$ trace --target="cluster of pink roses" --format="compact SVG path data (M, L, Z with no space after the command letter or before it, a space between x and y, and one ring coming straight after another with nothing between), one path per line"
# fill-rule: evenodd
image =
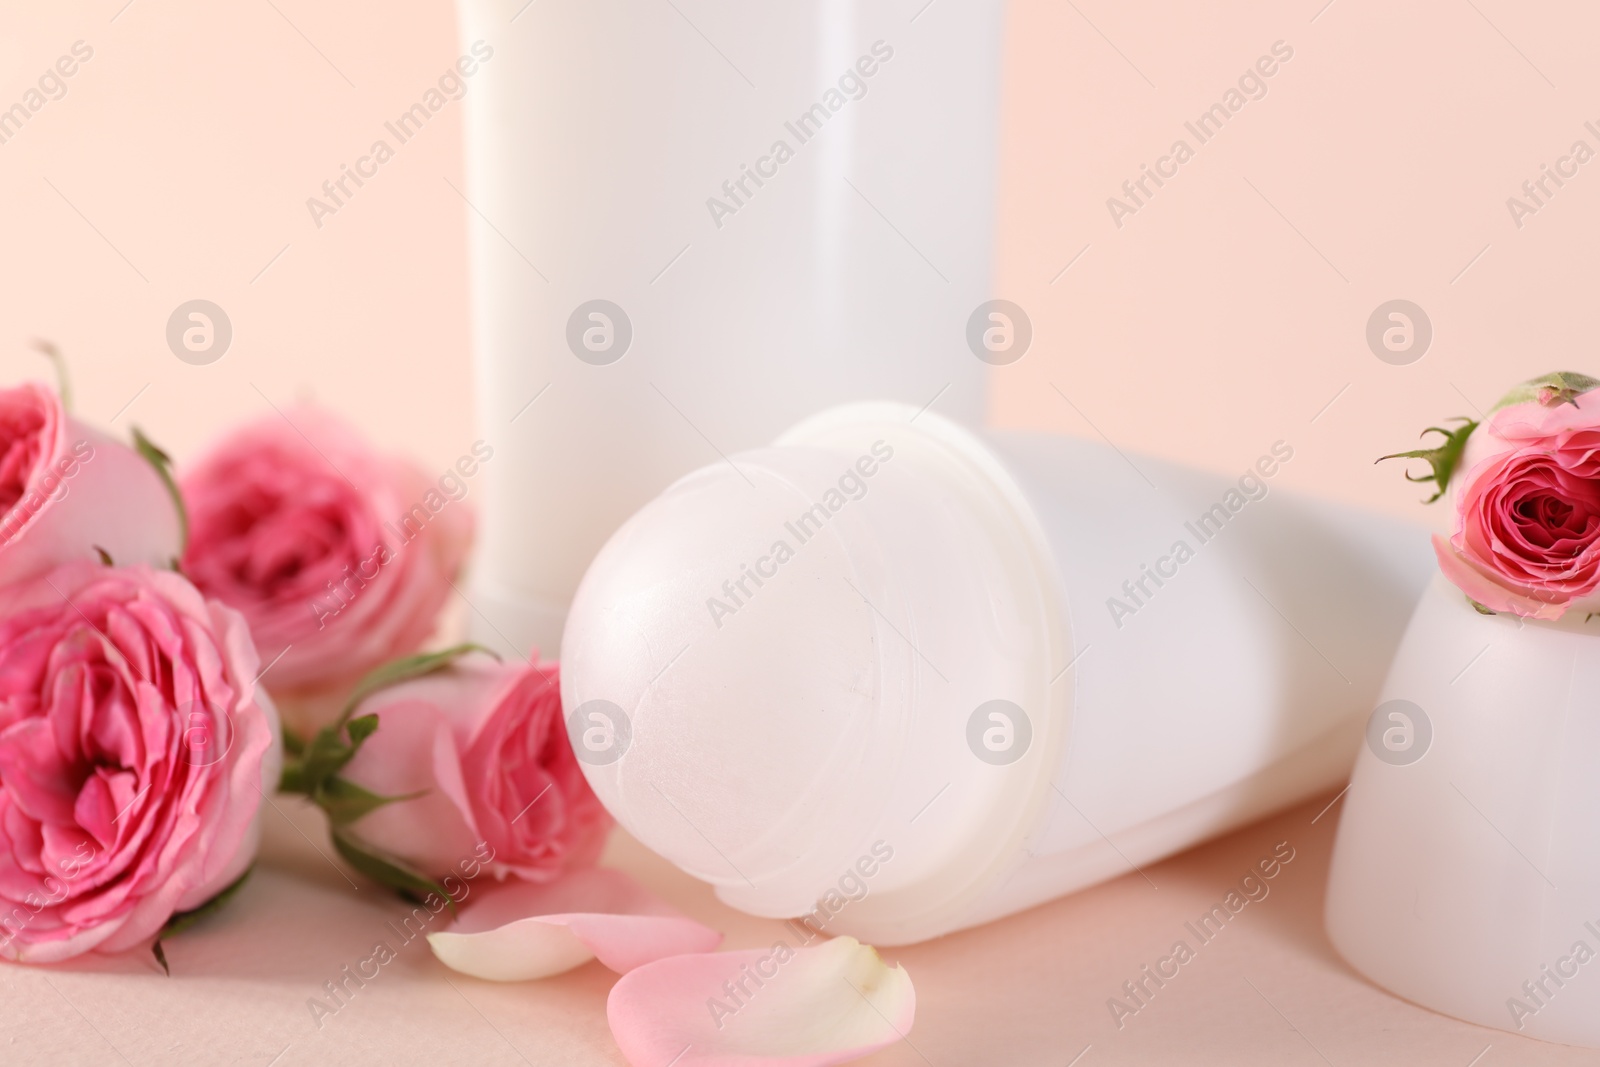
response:
M281 786L307 793L326 809L338 849L362 872L414 893L429 891L462 858L482 847L492 877L546 881L595 861L610 822L581 774L565 735L554 663L501 661L468 648L421 656L466 556L474 523L465 505L442 495L415 465L378 454L347 427L318 409L300 408L233 431L175 481L162 454L139 435L131 448L73 419L49 388L32 384L0 391L0 893L0 957L32 963L156 944L164 930L239 884L255 857L265 794Z
M335 849L360 873L399 890L433 913L464 903L454 923L427 936L437 959L460 972L504 982L549 977L593 959L622 974L608 998L609 1025L630 1063L819 1065L844 1062L898 1040L912 1025L916 1000L908 976L847 936L811 946L816 931L757 950L715 952L723 936L674 910L620 872L595 867L611 821L583 776L561 710L556 664L506 661L469 644L423 653L471 544L472 514L411 464L377 454L350 429L319 410L300 408L234 431L175 480L167 457L136 432L131 448L74 420L49 388L0 389L0 958L34 963L149 946L165 967L160 940L231 897L255 860L265 797L275 789L307 795L326 812ZM311 1001L315 1020L335 1010Z

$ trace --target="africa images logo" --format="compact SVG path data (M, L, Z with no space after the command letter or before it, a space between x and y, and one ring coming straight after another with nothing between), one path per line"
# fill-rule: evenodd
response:
M721 196L707 197L706 205L717 230L723 227L725 217L737 214L767 181L777 177L782 166L795 158L798 149L817 136L828 121L851 101L859 101L867 95L869 79L894 56L894 48L881 39L871 44L870 53L861 56L838 77L836 85L825 90L819 100L784 125L785 132L795 140L792 146L786 136L775 139L766 153L756 158L753 166L741 164L739 175L722 183Z
M706 606L713 622L720 629L726 616L736 614L768 580L776 577L781 566L795 557L798 549L818 534L831 518L845 508L848 503L862 499L868 493L869 481L894 455L893 447L881 439L873 442L869 454L863 454L841 474L834 485L826 489L820 500L783 525L788 538L779 536L770 547L768 553L757 558L752 565L740 563L737 575L722 582L721 597L714 595L707 598Z

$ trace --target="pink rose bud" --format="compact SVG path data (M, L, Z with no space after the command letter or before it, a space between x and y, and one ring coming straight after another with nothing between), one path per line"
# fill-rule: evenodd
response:
M236 882L252 862L259 839L263 789L275 787L279 765L275 713L255 692L256 654L239 614L205 598L179 574L144 567L110 568L94 563L71 563L11 588L0 602L0 957L27 962L56 962L93 950L113 953L151 942L174 914L198 908Z
M265 417L226 436L186 472L180 482L189 513L190 537L182 568L202 591L243 612L268 671L263 683L283 701L286 720L304 735L327 721L307 703L317 696L342 698L348 687L378 665L418 649L432 633L470 544L474 520L466 501L453 498L414 464L377 453L353 429L319 409L303 407Z
M57 394L41 385L31 383L0 390L0 584L26 579L65 561L98 559L102 550L117 564L169 565L181 551L180 521L175 503L157 471L138 453L67 415Z
M570 868L589 866L597 860L612 821L588 785L569 742L561 710L556 664L500 663L481 652L453 657L447 667L379 689L360 701L352 716L377 716L377 727L338 774L345 782L377 796L410 798L388 802L351 822L346 831L367 848L440 882L455 896L460 896L450 877L472 879L482 869L496 877L515 876L534 881L551 881Z
M1600 611L1600 393L1594 392L1600 381L1566 371L1524 382L1501 400L1480 425L1466 424L1448 434L1441 448L1402 454L1426 458L1435 470L1431 479L1447 492L1454 513L1451 537L1432 539L1442 572L1484 610L1552 620L1571 610Z

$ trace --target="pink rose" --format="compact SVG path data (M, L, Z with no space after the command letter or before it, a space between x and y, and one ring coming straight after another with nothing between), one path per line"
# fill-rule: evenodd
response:
M23 580L68 560L95 560L101 548L118 564L147 563L166 566L181 552L179 517L172 497L153 467L135 451L90 428L66 414L55 392L33 383L0 390L0 584Z
M190 537L182 568L202 591L243 612L268 672L264 682L285 701L341 691L379 664L414 651L430 636L470 545L473 523L469 506L446 495L413 464L376 453L354 430L317 408L297 408L284 417L274 414L225 436L183 476L181 483L190 518ZM322 724L305 709L285 704L284 713L302 733Z
M204 904L241 876L255 856L263 788L275 787L279 763L274 712L255 693L256 654L241 616L203 596L176 572L73 562L8 590L0 608L0 957L27 962L55 962L93 950L117 952L151 941L173 914Z
M454 660L448 667L380 689L360 702L354 716L377 715L378 727L339 774L344 780L382 797L420 796L387 804L354 821L348 829L360 842L432 878L442 878L471 857L493 857L486 867L497 877L512 875L534 881L550 881L571 867L593 865L612 822L585 779L568 740L560 704L558 670L556 664L501 663L477 651Z
M1434 546L1443 573L1472 599L1489 610L1542 619L1559 619L1568 609L1600 610L1600 433L1600 393L1591 392L1600 382L1567 372L1533 380L1512 391L1467 438L1449 485L1455 524L1450 538L1434 537Z

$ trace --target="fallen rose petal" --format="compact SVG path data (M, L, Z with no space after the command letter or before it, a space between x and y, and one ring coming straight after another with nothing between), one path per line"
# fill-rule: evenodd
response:
M479 888L470 888L459 919L447 929L427 936L436 957L456 971L489 980L517 981L541 978L565 972L592 959L621 974L668 956L710 952L722 941L722 935L684 916L619 871L591 867L573 871L553 883L531 883L514 880Z
M874 949L844 936L813 947L795 948L782 938L767 949L670 957L633 970L616 983L608 999L608 1021L623 1055L635 1067L740 1067L820 1067L848 1062L901 1040L913 1027L916 994L904 967L888 968Z

